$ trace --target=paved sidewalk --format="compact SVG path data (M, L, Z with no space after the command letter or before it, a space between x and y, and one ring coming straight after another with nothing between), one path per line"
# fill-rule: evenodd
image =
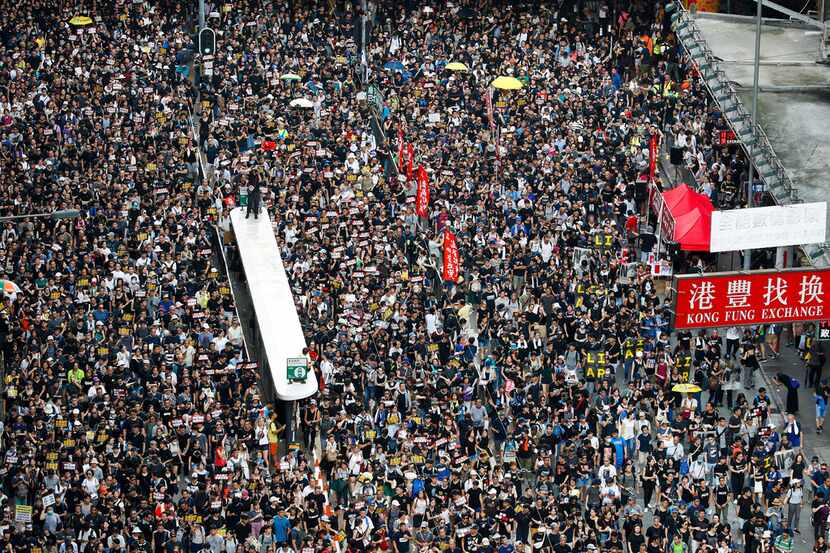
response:
M795 348L783 346L780 357L762 364L764 383L771 397L775 400L776 412L783 413L786 400L786 390L773 380L776 374L780 372L799 380L801 385L798 391L799 403L799 410L798 419L802 427L804 437L803 446L808 458L816 455L825 460L830 460L830 435L826 432L820 435L816 434L814 390L806 387L806 369Z
M806 387L806 370L796 348L782 345L779 359L771 359L761 365L763 385L768 389L768 395L774 400L774 413L784 414L786 402L786 389L775 382L774 377L780 372L799 380L801 385L798 391L799 405L798 421L801 425L803 434L803 449L807 463L815 454L822 460L830 460L830 436L826 432L820 435L816 434L814 390ZM809 553L814 543L812 527L810 523L810 508L809 499L805 496L799 528L801 535L794 538L794 553ZM773 421L780 425L783 420L780 415Z

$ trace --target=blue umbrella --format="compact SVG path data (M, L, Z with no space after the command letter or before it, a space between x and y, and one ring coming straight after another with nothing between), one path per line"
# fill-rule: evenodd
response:
M399 61L389 61L384 65L384 69L392 70L397 71L402 71L405 69L404 68L403 64Z

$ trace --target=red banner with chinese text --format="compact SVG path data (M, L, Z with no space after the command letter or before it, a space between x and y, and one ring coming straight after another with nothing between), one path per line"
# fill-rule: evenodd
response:
M488 119L491 132L494 134L496 129L494 118L494 113L493 108L492 97L493 93L492 88L488 88L485 94L485 99Z
M445 229L443 247L443 280L458 283L459 271L459 252L454 234L448 230Z
M428 177L426 172L422 166L419 166L417 172L416 210L417 215L420 217L427 217L428 213L430 196Z
M770 270L750 272L720 273L709 275L680 275L675 282L676 295L674 328L678 329L783 323L802 321L816 321L830 319L830 300L827 294L827 286L830 282L830 269L796 269L792 270Z
M398 172L400 173L403 167L404 146L404 142L403 140L404 136L403 129L399 127L398 134Z
M414 150L413 144L408 144L408 156L407 179L411 181L413 174Z
M649 182L653 182L656 170L656 162L658 153L657 150L657 136L652 134L649 144Z

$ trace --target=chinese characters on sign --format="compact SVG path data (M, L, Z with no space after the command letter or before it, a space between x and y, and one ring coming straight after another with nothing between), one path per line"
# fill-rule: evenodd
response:
M305 382L308 374L308 359L304 357L297 358L287 358L287 365L286 378L289 383L298 382Z
M721 211L712 212L710 252L731 251L772 247L818 243L825 242L827 219L827 202L821 202Z
M708 276L686 275L679 277L676 281L675 329L727 326L766 324L777 322L812 321L830 319L830 297L827 289L830 279L830 270L797 269L788 271L761 271L750 273L722 273Z
M458 248L455 235L447 229L445 229L443 246L444 252L444 256L443 271L442 275L444 280L457 283L459 278L460 264Z
M740 143L734 131L726 129L728 130L716 130L714 134L717 141L718 145L723 146L729 145L736 144Z

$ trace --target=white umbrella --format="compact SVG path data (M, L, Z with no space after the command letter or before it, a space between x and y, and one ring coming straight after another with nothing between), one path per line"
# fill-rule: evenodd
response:
M311 100L304 98L296 98L289 103L291 107L307 108L311 108L315 105Z

